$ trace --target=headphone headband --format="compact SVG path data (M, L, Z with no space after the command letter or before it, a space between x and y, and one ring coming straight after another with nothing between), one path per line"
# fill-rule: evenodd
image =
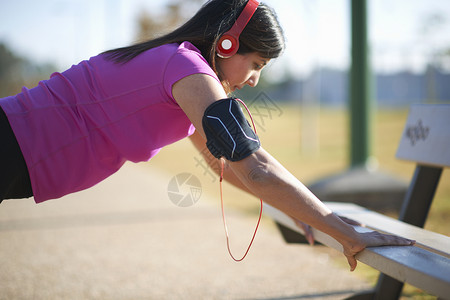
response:
M217 44L216 51L219 57L224 58L228 58L234 55L238 51L239 47L239 37L242 32L252 17L259 5L259 2L255 0L249 0L244 9L235 22L231 29L222 35Z

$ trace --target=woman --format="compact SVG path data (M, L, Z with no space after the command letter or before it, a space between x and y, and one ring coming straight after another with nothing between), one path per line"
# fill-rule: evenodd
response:
M413 241L378 233L358 233L334 214L268 153L260 145L259 140L244 119L234 99L228 98L228 93L247 85L256 86L263 68L270 60L279 56L284 48L283 34L274 12L268 7L253 0L212 0L205 4L193 18L176 30L157 39L103 53L79 64L62 73L56 73L33 89L25 89L18 95L0 99L0 131L5 147L1 147L0 200L33 196L37 203L88 188L114 173L128 160L135 162L150 160L164 146L189 136L200 150L206 144L214 157L226 160L224 178L291 216L334 237L341 244L352 271L356 266L355 255L368 246L391 245L411 245Z

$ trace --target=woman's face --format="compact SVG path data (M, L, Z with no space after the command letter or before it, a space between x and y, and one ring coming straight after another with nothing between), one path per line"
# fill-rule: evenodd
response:
M249 53L247 54L236 54L229 58L218 58L217 61L218 67L222 74L224 80L228 81L230 87L232 91L243 88L246 84L252 87L256 86L259 80L261 72L264 67L271 59L263 58L257 53Z

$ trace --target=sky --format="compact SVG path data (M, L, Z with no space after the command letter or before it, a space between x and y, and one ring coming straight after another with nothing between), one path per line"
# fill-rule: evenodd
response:
M167 4L166 0L33 0L1 0L0 21L0 42L5 43L18 54L38 63L54 63L61 71L102 51L132 43L136 35L136 18L143 11L158 12ZM450 48L450 0L368 0L369 28L369 41L372 65L376 71L391 72L405 69L417 72L423 70L430 55L438 50ZM350 42L350 0L268 0L263 1L274 8L284 29L287 40L287 49L284 55L270 65L272 77L283 76L286 70L291 74L297 77L307 76L315 67L347 68L349 64ZM438 16L438 22L430 22L432 16Z

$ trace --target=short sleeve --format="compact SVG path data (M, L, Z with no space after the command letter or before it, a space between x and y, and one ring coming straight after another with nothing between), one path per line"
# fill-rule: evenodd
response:
M172 94L172 86L178 81L190 75L197 74L206 74L211 76L217 80L220 84L220 81L215 73L204 58L201 55L198 49L194 47L191 43L183 42L168 62L165 70L164 79L164 89L168 96L176 103L176 102Z

